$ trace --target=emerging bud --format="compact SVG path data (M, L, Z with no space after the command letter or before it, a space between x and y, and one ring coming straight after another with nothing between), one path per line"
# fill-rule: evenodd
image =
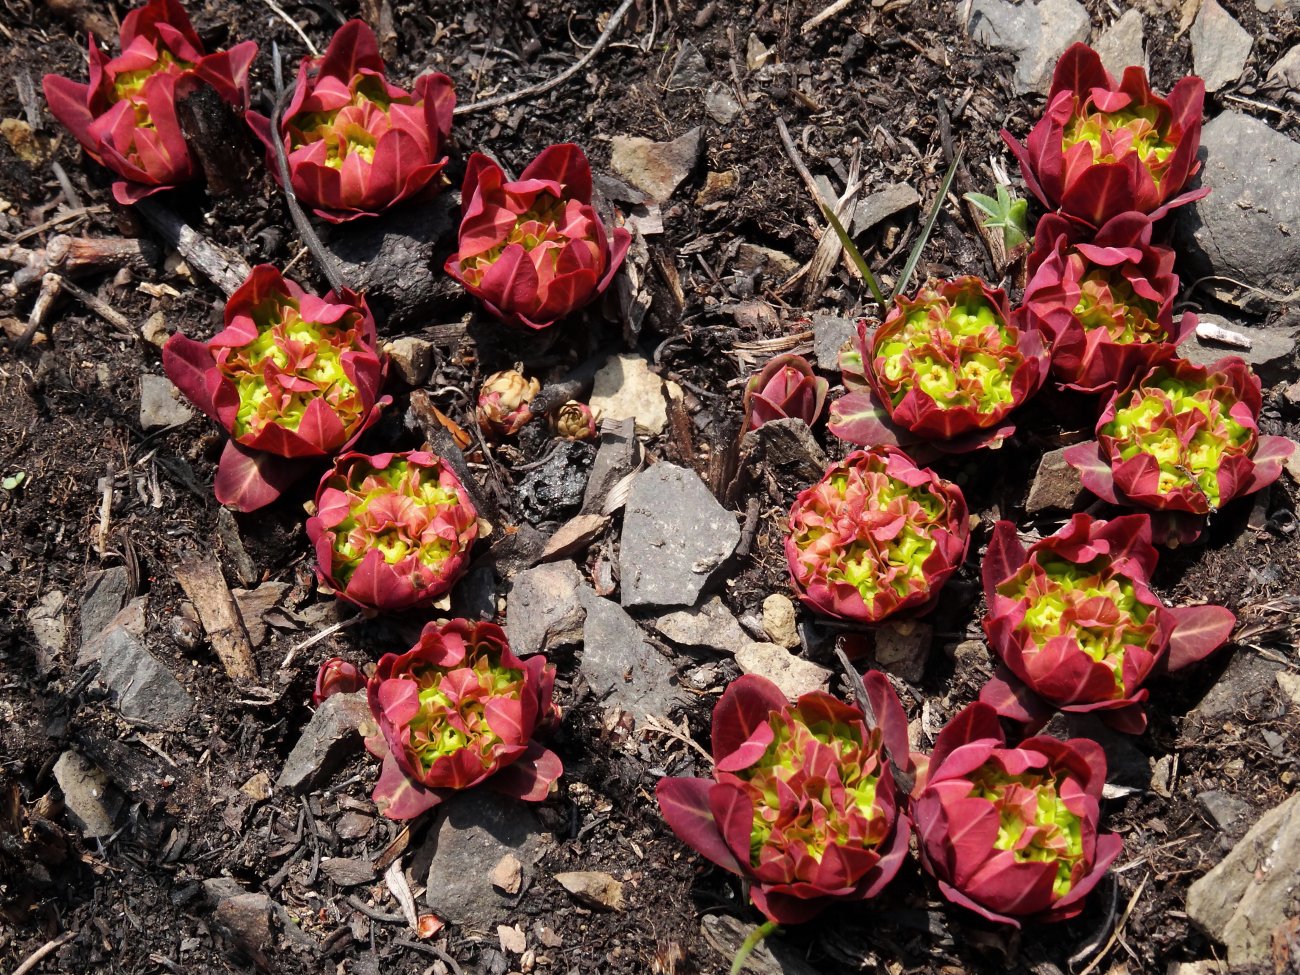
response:
M1119 835L1099 833L1099 803L1106 773L1105 752L1092 740L1034 737L1008 749L994 709L977 702L955 716L941 733L915 787L913 809L922 864L937 880L945 898L990 920L1020 927L1019 917L1044 922L1067 919L1081 913L1084 897L1100 880L1123 847Z
M440 189L455 100L451 78L439 73L421 75L410 93L388 82L374 33L363 21L353 19L336 32L323 58L303 58L294 92L276 133L272 134L269 119L251 111L247 120L267 149L268 164L279 181L279 169L272 141L282 140L295 195L323 219L336 223L381 213L398 202Z
M91 157L123 178L112 186L117 202L130 205L154 193L192 181L196 172L177 118L176 102L188 96L199 84L209 84L225 102L244 108L248 101L248 70L257 52L256 42L248 41L208 56L178 0L153 0L127 14L120 27L121 55L108 60L90 36L90 82L87 86L53 74L44 76L43 85L51 113L70 131Z
M810 364L801 356L790 354L774 356L760 372L751 377L744 394L744 431L755 429L772 420L788 418L801 419L811 427L821 414L829 387L828 381L815 375Z
M1024 549L1010 521L996 524L982 567L988 610L983 624L990 643L1004 664L982 690L980 699L996 708L1001 716L1029 724L1034 731L1055 710L1096 713L1116 730L1137 734L1145 729L1146 680L1154 674L1180 669L1209 655L1229 637L1236 619L1229 610L1216 606L1166 607L1148 587L1157 562L1149 516L1141 514L1100 521L1076 513L1064 529Z
M910 823L901 812L885 749L898 758L907 755L906 717L886 677L873 670L863 679L881 724L869 729L860 711L822 692L807 693L791 706L773 683L756 675L746 675L731 683L713 711L714 779L661 778L655 791L664 817L679 838L713 862L749 881L752 902L769 920L780 924L803 923L834 902L872 898L893 878L906 855Z
M965 558L969 537L967 506L959 487L918 466L895 447L880 447L854 453L828 469L822 480L799 495L791 511L785 548L793 586L803 602L817 611L832 616L874 624L905 608L923 612L932 607L943 584Z
M248 511L272 502L294 477L278 473L266 456L297 458L328 456L348 447L378 416L378 410L391 400L378 398L386 365L376 347L375 323L363 298L345 289L341 297L329 292L323 300L308 294L270 265L259 265L229 299L225 309L225 329L204 344L176 333L163 349L163 367L169 378L194 405L221 424L232 437L218 469L215 486L217 499Z
M1104 68L1099 54L1081 42L1068 49L1057 63L1045 113L1023 147L1005 130L1001 134L1019 161L1027 186L1050 209L1056 209L1098 227L1118 214L1136 210L1157 219L1170 209L1205 196L1208 187L1177 195L1200 166L1197 161L1205 91L1203 80L1192 75L1179 80L1166 99L1154 94L1141 67L1127 67L1119 84Z
M1040 387L1048 372L1049 358L1040 335L1013 325L1005 292L989 288L977 277L967 276L920 289L915 298L898 297L888 316L868 341L865 326L859 324L858 351L851 361L866 363L865 377L871 388L849 393L833 404L830 431L843 439L866 446L883 443L905 445L919 440L945 452L959 452L982 446L995 446L1015 429L1004 419Z
M534 417L529 406L542 387L536 378L528 379L518 370L505 370L493 374L484 381L479 393L476 415L481 430L488 436L503 436L514 435Z
M555 671L541 655L521 660L511 653L503 630L496 624L455 619L441 626L433 622L424 627L419 642L406 654L384 654L367 686L368 701L380 732L365 741L369 751L384 763L373 797L383 815L396 820L409 819L440 803L449 791L468 789L490 778L494 789L523 800L542 801L563 770L559 758L532 738L558 720L559 713L552 700Z
M560 407L555 415L553 423L555 433L563 439L574 441L594 439L597 435L597 427L593 413L588 405L570 400Z
M587 158L575 144L550 145L524 170L519 181L508 182L497 163L477 152L469 159L462 191L462 220L459 230L459 251L446 262L446 271L481 301L490 313L506 323L539 330L583 307L605 291L626 255L632 237L624 227L608 233L592 206L592 177Z
M352 693L366 687L366 679L355 665L339 657L332 657L322 663L319 669L311 701L314 706L318 706L336 693Z
M307 532L316 551L318 576L342 598L370 611L391 612L428 606L450 589L467 567L469 553L478 533L477 514L461 482L440 458L426 451L369 456L358 453L343 454L321 481L316 498L316 514L307 521Z

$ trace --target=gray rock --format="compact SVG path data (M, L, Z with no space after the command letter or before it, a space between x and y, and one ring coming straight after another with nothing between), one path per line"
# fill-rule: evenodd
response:
M1187 899L1187 914L1203 931L1226 946L1228 963L1234 967L1270 961L1272 934L1300 909L1300 796L1292 797L1260 818L1220 863L1191 885Z
M259 963L259 967L266 968L263 950L267 947L272 935L270 921L272 912L280 914L284 911L265 894L248 892L231 878L221 877L203 881L205 898L213 909L213 919L238 947Z
M142 429L148 430L179 425L188 421L194 414L170 380L164 376L144 374L140 378L140 403L139 418Z
M1300 12L1300 0L1255 0L1255 8L1261 13L1268 13L1276 11L1285 11Z
M1043 455L1026 501L1026 514L1035 515L1045 512L1072 512L1085 493L1078 471L1064 460L1065 448L1059 448Z
M788 277L798 271L800 263L790 255L780 250L744 242L738 246L733 266L738 270L748 272L762 270L771 277L780 280Z
M1290 88L1300 88L1300 44L1292 46L1269 70L1267 77L1270 82L1275 82Z
M65 594L59 590L48 590L26 614L27 623L36 646L40 664L43 670L48 670L65 649L68 631Z
M797 618L794 603L785 595L774 593L765 598L762 605L761 626L769 641L786 649L791 649L800 646L801 642L797 628Z
M99 652L100 668L96 680L107 689L116 708L126 719L161 727L176 727L181 725L194 713L195 703L183 686L165 665L154 656L127 624L113 625L99 636Z
M123 803L120 794L111 786L109 778L102 770L79 753L70 750L63 753L53 768L53 774L64 796L65 805L71 819L86 837L91 838L109 836L115 831L114 820Z
M876 664L885 671L911 682L918 682L923 675L933 641L933 628L928 624L913 620L889 621L876 628L872 634L873 652Z
M364 691L348 694L336 694L328 698L311 718L291 752L276 783L277 788L298 791L310 790L327 779L360 744L359 725L371 718Z
M573 562L561 561L537 566L519 573L512 580L508 596L505 630L512 650L521 657L581 642L586 614L582 601L582 591L589 588Z
M659 650L648 642L636 621L614 602L600 597L588 588L582 591L581 597L586 613L580 669L596 697L605 708L629 712L639 721L650 715L665 716L685 702L685 695L674 683L675 669Z
M1201 184L1213 187L1211 195L1179 210L1179 243L1190 264L1191 277L1214 274L1230 277L1265 290L1286 295L1300 286L1300 183L1294 176L1300 169L1300 145L1259 120L1235 111L1224 111L1206 124L1201 135L1204 163L1200 176Z
M1127 66L1148 66L1144 45L1144 25L1141 13L1135 9L1127 9L1121 17L1106 29L1096 43L1095 47L1106 69L1118 79Z
M494 566L490 564L482 564L471 569L455 586L452 592L452 599L457 615L470 619L494 621L498 614L498 602L501 591L499 579Z
M1220 830L1226 830L1243 817L1249 814L1253 809L1249 803L1216 789L1199 793L1197 798Z
M904 183L894 183L873 192L857 203L849 229L853 236L862 233L893 215L920 203L920 196L912 186Z
M705 647L730 654L752 642L744 632L735 617L718 596L712 596L699 607L680 610L661 616L652 624L657 631L673 643L688 647Z
M375 869L373 863L360 858L324 857L320 864L322 871L339 886L354 886L372 881L375 875Z
M695 472L662 461L637 475L631 485L624 522L619 565L624 607L692 606L737 545L741 532L732 513L721 507Z
M1292 317L1274 325L1262 326L1248 326L1230 322L1210 315L1202 315L1201 319L1247 336L1251 341L1251 349L1244 349L1204 340L1195 334L1179 346L1179 356L1200 365L1208 365L1228 356L1236 356L1247 362L1261 378L1266 387L1281 377L1297 354L1297 339L1300 334L1300 317Z
M812 324L814 334L813 343L813 354L819 369L829 372L838 371L839 353L844 345L857 336L857 320L821 315L813 317Z
M746 434L742 443L742 452L756 458L760 457L773 467L801 481L814 482L822 476L828 463L825 453L814 438L807 424L802 419L786 418L767 422Z
M698 48L688 39L682 43L670 75L667 86L669 90L700 89L707 87L713 79L707 64Z
M970 33L980 43L1016 54L1018 59L1013 84L1015 93L1047 92L1057 59L1071 44L1087 40L1092 26L1086 9L1075 0L1042 0L1014 3L1009 0L973 0L969 22Z
M132 600L101 629L80 645L76 662L79 669L101 659L105 646L116 638L112 635L120 629L124 629L129 635L137 640L142 641L147 630L147 615L148 596L139 596Z
M1195 73L1203 78L1207 92L1214 92L1239 80L1244 69L1253 44L1252 36L1215 0L1204 0L1190 31Z
M84 642L103 630L134 593L128 592L129 574L127 568L119 566L88 572L80 607L80 640Z
M705 111L711 119L721 125L729 125L741 111L742 107L730 88L722 82L714 82L706 93L704 100Z
M614 136L611 140L611 166L618 175L659 203L665 202L694 169L702 155L702 128L696 127L673 141L657 142L640 137Z
M1277 688L1276 674L1284 669L1284 665L1253 653L1236 653L1221 676L1187 717L1205 726L1218 725L1222 720L1240 712L1257 710Z
M493 865L509 854L519 861L527 877L551 844L549 837L528 805L480 788L453 796L439 808L437 822L415 860L429 859L425 899L429 909L446 921L485 932L512 912L514 899L496 890L491 879Z
M772 681L791 701L803 694L828 688L831 675L829 670L801 657L795 655L785 648L769 643L751 643L735 653L735 661L743 673L760 675Z
M585 514L595 514L601 512L611 489L636 467L638 451L633 418L607 420L602 423L598 450L591 469L585 491L581 512Z
M633 418L638 433L651 436L661 433L667 423L667 411L663 380L650 369L649 360L637 355L613 355L596 373L589 405L598 421Z
M430 374L433 366L434 344L418 336L402 336L385 344L384 351L388 355L390 363L399 378L408 385L417 386L423 384Z

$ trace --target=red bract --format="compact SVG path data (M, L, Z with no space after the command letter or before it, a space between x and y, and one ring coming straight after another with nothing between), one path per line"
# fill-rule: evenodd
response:
M1096 713L1113 728L1136 735L1146 728L1144 683L1155 673L1174 671L1206 657L1230 637L1236 616L1220 605L1167 608L1148 586L1157 562L1149 516L1140 513L1102 521L1077 513L1061 531L1024 549L1011 522L1001 521L995 526L983 564L983 580L988 609L983 625L989 641L1004 665L979 695L1003 716L1034 726L1045 722L1053 710Z
M822 614L874 624L906 608L922 613L932 607L943 584L965 558L969 537L967 505L959 488L916 464L897 447L880 447L854 453L828 469L821 481L799 494L791 511L785 549L793 585L802 601Z
M211 85L223 100L243 108L249 100L247 72L258 48L252 40L208 56L178 0L153 0L125 15L120 28L121 55L108 60L90 37L88 86L53 74L44 76L43 87L52 114L70 131L90 156L124 179L113 184L113 196L122 204L132 204L149 195L190 181L197 175L177 118L175 105L201 83Z
M860 445L892 444L906 447L919 442L942 452L962 452L982 446L996 446L1015 429L1005 418L1041 387L1049 368L1049 357L1040 334L1014 325L1004 291L987 287L979 278L968 276L922 288L914 298L899 297L883 323L868 337L865 323L859 323L856 343L841 359L846 383L852 390L832 405L829 429L838 437Z
M1035 236L1035 249L1029 260L1031 278L1025 293L1023 310L1026 322L1044 333L1051 343L1053 372L1064 386L1088 393L1124 387L1134 378L1174 354L1175 347L1193 331L1197 317L1185 312L1175 324L1173 306L1180 280L1173 270L1175 255L1171 249L1151 245L1152 223L1146 216L1136 212L1120 214L1095 231L1053 213L1040 219Z
M318 575L339 597L370 611L393 612L430 605L450 589L467 568L469 553L478 534L477 514L462 483L440 458L426 451L369 456L355 452L341 456L322 480L316 497L316 514L307 521L307 532L316 551Z
M496 437L514 434L534 418L529 405L541 390L540 382L535 378L529 379L516 369L495 372L485 380L480 390L476 410L476 416L481 430L487 435Z
M909 822L903 814L888 759L907 760L906 716L886 677L874 670L863 678L880 726L868 729L860 711L820 691L804 695L792 706L772 682L753 674L732 681L714 710L712 727L713 779L661 778L655 791L664 817L678 837L711 861L748 881L751 901L769 920L782 924L805 922L833 902L873 898L895 875L907 853Z
M445 264L446 271L482 302L489 312L506 323L539 330L590 303L608 287L625 256L631 241L630 232L620 227L609 233L591 205L592 179L589 163L579 146L561 143L544 149L515 182L506 181L504 172L493 160L477 152L469 160L462 190L462 220L459 230L459 250Z
M352 693L366 687L366 679L355 665L338 657L332 657L322 663L319 669L313 694L311 700L313 705L318 706L336 693Z
M995 710L977 702L956 715L942 730L916 784L912 807L922 865L935 877L945 898L990 920L1019 927L1021 918L1043 922L1067 919L1081 912L1086 894L1094 888L1121 850L1122 840L1117 834L1099 834L1099 802L1106 775L1105 753L1095 741L1033 737L1008 749Z
M750 378L743 397L744 415L743 431L755 429L772 420L790 418L801 419L811 427L821 414L829 387L828 381L815 375L811 366L801 355L783 354L771 358L761 371Z
M543 801L563 770L559 757L532 738L558 721L559 713L552 700L555 671L541 655L521 660L511 653L503 630L495 624L456 619L442 625L426 624L417 643L408 653L383 655L367 686L367 698L379 732L366 739L367 748L384 763L373 797L383 815L396 820L411 819L442 801L449 792L469 788L488 780L497 791L528 801Z
M225 329L204 344L175 333L162 350L165 374L194 405L221 425L232 436L222 455L214 486L217 499L247 512L270 503L304 471L302 464L284 462L332 455L352 444L391 400L378 397L386 366L376 347L375 323L363 298L349 291L318 298L303 291L271 265L259 265L225 303Z
M1152 509L1177 516L1162 519L1156 530L1162 541L1172 533L1181 541L1193 541L1200 533L1202 517L1238 497L1256 492L1276 480L1295 445L1284 437L1258 435L1257 422L1261 406L1261 382L1241 359L1229 356L1205 368L1177 358L1150 370L1133 388L1115 394L1096 425L1097 441L1077 445L1064 452L1065 459L1079 470L1084 486L1108 502Z
M1098 54L1081 42L1064 52L1057 65L1044 116L1033 129L1024 148L1004 129L1002 136L1018 159L1027 186L1047 206L1098 227L1123 212L1138 211L1157 219L1170 209L1205 196L1208 187L1177 195L1200 166L1197 161L1205 90L1203 80L1192 75L1179 80L1166 99L1153 94L1143 68L1127 67L1118 85L1105 69Z
M293 193L325 220L338 223L381 213L398 202L439 188L438 178L445 164L455 99L452 80L440 72L420 76L410 92L389 83L374 34L364 22L354 19L336 31L324 56L302 60L293 96L273 137L270 119L250 111L248 121L267 149L268 166L280 178L272 138L280 138L287 156Z

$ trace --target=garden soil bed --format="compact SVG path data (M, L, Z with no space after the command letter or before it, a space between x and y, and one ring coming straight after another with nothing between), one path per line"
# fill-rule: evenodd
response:
M0 300L8 341L0 350L0 477L24 476L0 498L0 967L6 973L52 940L39 972L407 972L722 973L737 939L718 918L756 922L734 878L705 864L668 831L652 797L659 775L691 773L718 693L738 671L728 655L664 643L688 701L656 730L611 717L588 686L570 649L554 652L563 721L552 742L566 768L557 793L536 812L551 840L496 916L470 919L423 940L407 924L385 873L393 862L422 906L437 815L399 825L375 816L369 797L379 769L353 738L336 766L301 791L274 787L307 722L316 664L337 653L359 662L408 646L423 618L360 623L289 652L350 612L317 591L302 516L306 484L264 512L230 518L210 495L222 437L204 418L147 432L139 425L141 375L161 375L158 330L207 338L219 324L222 291L163 251L161 260L79 279L134 326L126 335L69 298L24 351L16 349L35 291ZM977 45L962 28L963 5L931 0L855 1L807 32L800 27L822 3L642 0L606 50L554 92L456 119L453 185L471 149L486 148L516 173L547 143L577 140L606 172L612 136L671 140L701 125L704 149L634 257L644 315L634 329L616 297L542 337L519 336L486 321L452 284L435 281L422 308L384 308L381 336L417 335L435 343L434 371L420 395L469 429L474 416L457 392L516 362L550 382L596 357L637 346L682 392L664 433L646 440L646 457L695 468L752 532L748 555L729 564L720 594L737 617L755 614L769 593L787 593L782 527L793 496L809 482L760 465L737 471L741 380L777 346L808 352L812 315L858 316L866 291L840 266L809 294L781 282L812 255L823 222L777 131L783 118L808 169L842 189L853 148L860 145L866 189L902 182L921 198L858 236L869 261L892 285L956 148L966 160L918 268L920 277L972 273L1001 278L959 194L992 186L991 157L1010 163L996 130L1028 131L1042 98L1012 95L1013 58ZM1225 508L1198 544L1163 558L1155 584L1167 602L1219 601L1241 618L1235 642L1205 665L1154 686L1151 728L1141 737L1108 742L1115 794L1104 805L1104 825L1125 837L1122 856L1077 920L1001 930L943 902L932 882L910 863L880 902L837 909L774 938L773 972L1164 972L1170 963L1213 958L1217 949L1184 915L1186 892L1260 816L1296 790L1299 706L1273 678L1279 666L1295 669L1300 561L1296 482L1287 474L1268 492ZM450 73L464 104L553 76L596 39L610 10L589 0L309 3L283 7L321 48L341 16L391 13L389 76L403 84L427 68ZM993 666L980 637L979 553L998 516L1050 533L1066 514L1023 514L1039 454L1086 436L1091 406L1046 393L996 460L975 454L943 463L980 517L969 556L933 616L933 646L919 678L896 681L920 747L976 693ZM41 106L25 154L0 141L0 238L38 244L54 234L160 240L137 214L112 202L109 180ZM194 703L179 727L125 718L78 653L98 571L126 584L112 608L147 594L142 640ZM278 191L249 140L236 151L249 165L224 196L193 188L164 195L162 205L250 263L288 264L303 248ZM498 510L476 563L504 595L537 529L549 533L577 511L560 489L523 494L529 465L553 448L537 424L473 471ZM176 567L214 556L232 587L284 583L254 651L258 678L233 681L188 613ZM84 18L102 5L14 0L4 5L0 78L84 73ZM209 48L255 38L254 98L270 84L271 41L296 64L303 42L268 2L208 0L188 7ZM67 813L54 768L70 750L102 769L115 804L112 831L89 839ZM1150 3L1147 40L1156 88L1166 90L1192 63L1177 7ZM1261 65L1300 40L1292 17L1227 3L1254 36ZM413 393L396 383L394 406L360 446L419 447L428 428L405 420ZM1282 392L1297 379L1294 358L1266 377L1264 429L1296 437L1300 411ZM578 902L552 878L570 870L607 872L623 884L619 911ZM619 541L619 516L576 560L588 579L609 573ZM1296 109L1255 92L1243 109L1296 138ZM716 84L745 105L726 126L705 114L705 92ZM835 631L813 625L808 652L832 668ZM450 608L497 607L496 594L460 587ZM0 87L0 116L26 119L20 86ZM703 60L703 77L674 70L686 45ZM584 479L590 455L577 452L555 476ZM306 255L291 274L324 291L324 282ZM497 925L521 930L527 952L508 950ZM1287 309L1269 304L1240 327L1274 322ZM1096 28L1115 19L1108 4L1089 3ZM335 867L341 859L361 864L360 882ZM452 243L444 237L430 260L439 268ZM846 449L818 431L832 458ZM466 865L488 875L497 860Z

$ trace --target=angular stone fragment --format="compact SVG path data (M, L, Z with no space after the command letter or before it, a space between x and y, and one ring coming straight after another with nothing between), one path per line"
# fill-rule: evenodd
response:
M1071 44L1089 39L1091 23L1086 9L1075 0L1030 0L1016 4L1008 0L974 0L970 10L969 27L971 35L979 42L991 47L1010 51L1018 57L1013 83L1015 94L1048 91L1055 65L1060 56Z
M735 653L736 663L744 673L761 675L772 681L791 701L811 691L828 689L831 673L828 669L793 654L784 648L768 643L752 643Z
M276 783L277 788L298 791L310 790L327 779L360 744L358 726L371 717L364 691L348 694L336 694L329 697L313 715L290 754Z
M699 646L706 647L725 653L732 653L751 642L742 629L735 617L718 596L712 596L701 607L676 611L660 617L652 623L654 628L671 641L682 646Z
M1026 514L1035 515L1045 512L1072 512L1085 493L1078 471L1064 460L1065 448L1059 448L1043 455L1025 503Z
M583 588L580 597L586 612L580 669L600 704L606 708L629 712L639 721L650 715L664 716L684 702L685 694L673 683L676 673L672 665L657 648L647 642L639 625L618 604L598 596L589 588Z
M667 423L667 412L663 381L659 376L651 371L649 361L638 355L619 355L611 358L596 374L589 405L598 421L634 419L637 432L649 436L660 434Z
M114 625L101 634L98 641L100 668L96 680L108 689L112 702L122 716L130 720L161 727L179 727L193 714L195 704L185 688L165 665L149 651L139 637L126 625Z
M1253 44L1252 36L1215 0L1203 0L1190 32L1193 50L1194 70L1205 81L1206 92L1216 92L1240 79Z
M581 642L586 613L580 591L588 588L581 574L572 562L562 561L537 566L519 573L512 580L507 603L506 633L513 652L521 657Z
M111 785L108 776L93 763L77 752L69 750L62 755L54 766L53 775L63 794L65 807L74 824L89 838L103 837L112 834L115 828L114 819L121 806L122 798Z
M670 142L657 142L644 138L619 135L611 138L611 166L618 175L634 186L648 194L655 202L664 203L694 169L701 155L703 145L701 128L697 127Z
M181 397L179 392L167 377L143 374L140 379L140 401L139 418L142 429L146 431L183 424L193 417L193 411Z

